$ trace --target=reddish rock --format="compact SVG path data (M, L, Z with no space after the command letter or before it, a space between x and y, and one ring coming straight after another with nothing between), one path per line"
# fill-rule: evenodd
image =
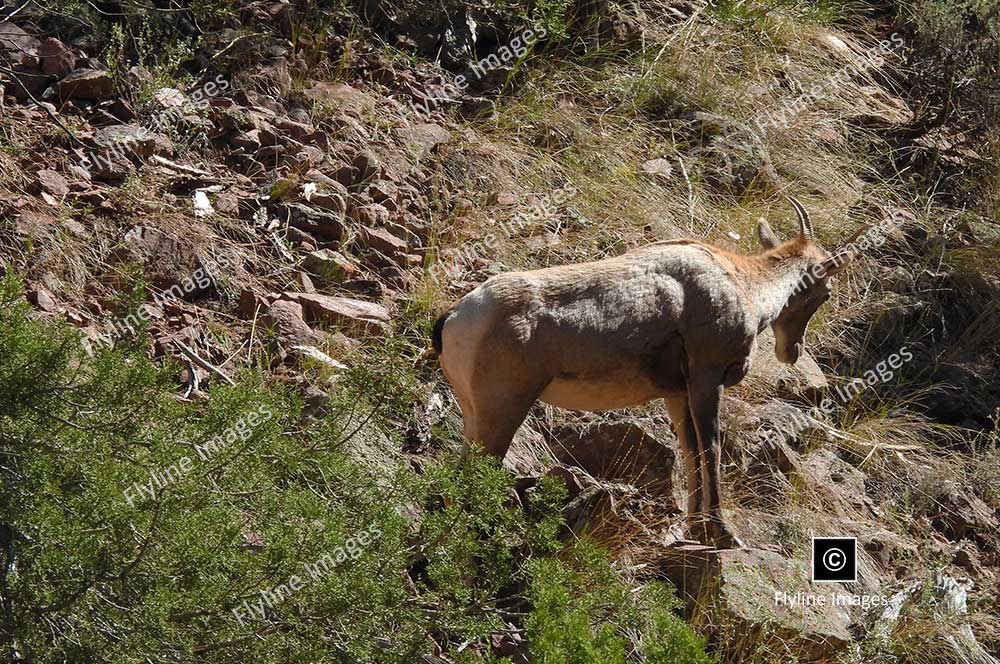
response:
M388 311L382 306L376 303L342 297L317 294L299 293L283 293L282 298L300 303L304 309L306 318L311 321L323 323L346 330L378 334L390 319Z
M27 298L30 303L41 311L52 313L58 311L59 307L53 295L48 290L43 287L39 287L36 289L28 291Z
M286 233L286 237L292 245L306 252L311 252L317 249L317 240L312 235L293 226L288 226Z
M367 226L381 226L386 224L389 220L389 212L384 206L374 203L358 205L350 210L349 215L353 220L362 225Z
M378 273L381 278L388 282L393 286L397 288L401 288L405 287L407 283L408 273L406 272L397 265L385 265L379 269Z
M121 182L130 174L135 171L135 165L124 156L110 151L95 152L84 161L80 163L88 168L92 178L107 182Z
M311 195L309 201L315 205L323 209L334 213L341 216L345 214L346 210L346 202L344 197L338 193L324 192L317 192Z
M303 262L303 266L322 280L327 281L343 281L356 275L358 270L357 266L341 253L327 249L321 249L307 254Z
M155 153L157 148L157 134L144 127L134 124L122 124L101 128L94 133L93 141L99 148L105 151L122 155L134 154L142 158L148 157ZM164 136L160 138L169 142Z
M135 226L125 234L119 246L114 249L110 255L113 260L119 263L141 263L145 265L146 274L157 288L169 289L174 286L181 286L186 297L193 296L203 291L206 287L196 283L191 277L198 265L198 260L193 248L179 237L149 226Z
M340 183L319 170L311 167L305 174L305 180L340 193L347 197L347 191L345 186Z
M177 89L169 87L160 88L153 96L156 102L162 109L177 108L183 107L188 101L184 93Z
M270 305L260 320L266 326L273 328L283 342L291 344L312 344L316 342L317 336L304 320L303 315L303 307L297 302L286 300L277 300Z
M359 179L366 180L377 177L382 167L381 163L377 156L372 152L368 150L363 150L354 157L351 164L358 174Z
M76 60L72 51L60 41L53 37L48 37L42 41L38 48L38 55L42 73L47 75L61 77L66 75L74 68Z
M153 135L153 154L158 155L172 157L175 153L174 145L168 137L162 134L157 133Z
M298 168L310 168L312 171L312 167L323 162L326 156L325 152L318 148L307 145L290 157L290 162Z
M18 26L12 23L4 21L0 23L0 49L5 51L22 52L36 52L40 45L39 40Z
M69 165L67 169L70 174L76 178L85 182L89 182L91 179L91 175L90 171L75 163ZM85 185L78 184L75 188L84 188Z
M376 203L382 204L388 207L387 203L392 201L398 195L398 188L391 180L378 180L370 185L368 189L368 193Z
M344 231L343 217L332 212L307 205L296 203L280 206L278 217L282 219L288 219L290 225L314 236L330 240L340 240Z
M596 481L584 471L574 467L559 464L553 467L546 472L546 476L555 477L561 479L567 488L568 496L571 500L577 497L586 489L596 484Z
M349 186L359 179L357 169L350 165L345 163L338 166L331 171L329 171L331 178L345 187Z
M59 199L66 197L70 191L68 183L64 177L55 171L48 169L40 169L37 174L39 190L47 193Z
M25 209L18 214L14 225L16 233L23 237L31 236L36 237L47 237L52 230L56 225L58 219L48 214Z
M238 310L241 316L251 320L261 312L266 310L269 304L267 299L257 292L251 289L244 289L240 294L238 301Z
M238 134L233 137L230 142L233 147L241 149L249 153L254 153L261 148L261 143L259 130L253 129Z
M418 160L423 159L439 145L446 143L450 140L451 136L449 131L440 125L431 123L424 123L411 126L396 128L394 132Z
M405 255L408 249L408 245L406 241L392 234L384 228L374 228L363 226L361 229L361 236L363 241L366 246L390 257L393 257L399 254Z
M326 82L316 82L312 87L304 91L304 95L311 100L337 112L344 112L359 116L365 115L373 110L375 106L374 100L368 95L344 83Z
M70 73L55 84L55 91L61 99L79 99L101 101L111 99L114 94L113 82L107 71L92 69L79 69Z
M305 272L300 271L296 275L296 281L302 292L310 294L316 293L316 288L310 276Z
M997 532L1000 525L995 510L973 493L956 483L949 482L937 488L940 493L936 498L936 504L939 508L938 513L931 519L932 527L954 541L979 536L985 540L990 535Z
M106 208L111 205L108 199L108 195L104 190L95 188L86 188L74 193L72 197L83 203L96 208Z
M42 73L38 56L39 40L15 24L7 22L0 22L0 55L6 66L11 70L4 78L10 75L16 76L20 84L13 82L8 87L8 91L19 99L25 99L24 88L33 94L40 94L47 86L50 77Z
M301 142L308 142L312 139L315 132L315 128L306 124L294 121L288 118L280 118L275 121L275 127L294 139Z

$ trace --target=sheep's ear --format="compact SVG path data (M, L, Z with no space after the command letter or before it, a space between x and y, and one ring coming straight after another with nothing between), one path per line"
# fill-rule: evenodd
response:
M759 218L757 227L758 235L761 245L766 249L772 249L778 246L780 242L768 223L764 218Z
M832 277L842 271L851 263L855 256L854 252L849 250L841 250L823 262L822 267L822 274L826 277Z

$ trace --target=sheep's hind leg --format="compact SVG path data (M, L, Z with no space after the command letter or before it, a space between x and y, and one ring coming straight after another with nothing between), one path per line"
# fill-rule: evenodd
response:
M474 398L473 410L475 414L474 433L474 441L483 445L486 452L503 460L516 432L526 417L531 407L545 387L535 384L530 386L511 386L511 390L499 393L491 389L484 394L477 394Z
M708 541L720 548L737 548L743 545L730 529L723 516L721 502L721 455L719 409L723 388L724 372L719 372L718 376L706 376L693 380L689 386L689 405L697 435L703 490L703 507L707 512Z
M707 516L704 512L701 461L698 451L697 435L689 408L688 399L685 395L666 398L666 407L678 441L685 472L688 493L686 517L688 536L705 543L708 539Z

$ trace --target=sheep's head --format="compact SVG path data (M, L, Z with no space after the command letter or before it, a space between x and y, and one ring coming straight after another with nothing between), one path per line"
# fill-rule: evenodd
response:
M774 255L790 262L799 275L797 286L772 324L775 340L775 354L779 361L794 365L803 350L803 339L808 322L816 312L831 296L833 278L849 264L854 257L853 242L865 229L860 231L840 249L831 254L825 250L814 240L810 218L802 204L793 198L788 198L798 216L800 229L797 238L781 244L766 221L761 219L758 225L758 234L762 245L768 250L775 250Z

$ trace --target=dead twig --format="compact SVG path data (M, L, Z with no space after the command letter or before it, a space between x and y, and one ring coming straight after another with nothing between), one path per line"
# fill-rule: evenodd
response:
M687 198L689 218L689 230L694 230L695 214L695 196L692 184L685 165L680 155L677 155L677 160L679 164L681 172L687 186Z
M75 135L47 106L35 98L20 79L17 72L8 67L0 66L0 71L6 74L13 79L28 97L39 107L43 109L56 124L61 129L65 132L74 143L85 148L89 148L89 146Z
M182 342L178 340L173 340L173 343L191 360L203 368L213 373L218 376L231 386L237 385L228 375L219 368L198 356L192 349Z

